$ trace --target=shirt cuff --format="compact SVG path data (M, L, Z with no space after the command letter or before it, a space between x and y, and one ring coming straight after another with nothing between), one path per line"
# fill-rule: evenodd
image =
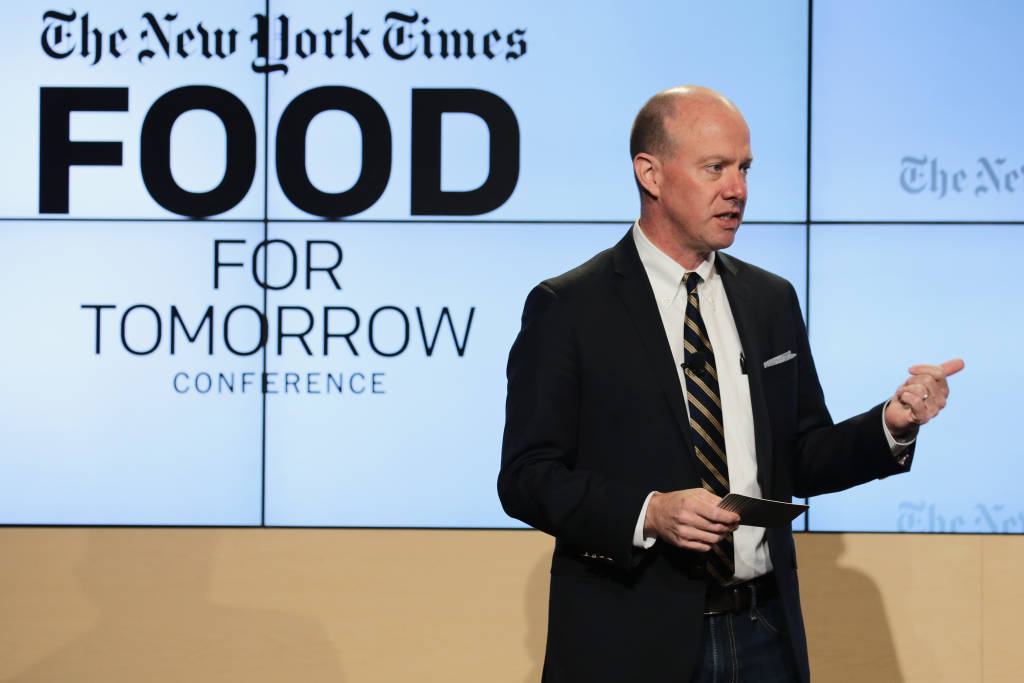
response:
M897 440L891 433L885 422L885 413L891 399L883 405L882 416L882 428L891 452L897 461L901 466L905 464L907 459L909 447L916 441L916 429L908 440Z
M642 549L647 549L653 546L657 539L657 536L645 536L644 531L644 524L649 503L652 496L657 492L652 491L645 499L636 524L633 537L633 546Z

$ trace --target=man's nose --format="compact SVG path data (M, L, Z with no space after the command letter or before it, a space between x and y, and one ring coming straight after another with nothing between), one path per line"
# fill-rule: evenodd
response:
M723 194L724 198L729 200L736 201L742 204L745 203L747 196L747 187L746 176L741 170L737 169L732 171L728 174L727 181Z

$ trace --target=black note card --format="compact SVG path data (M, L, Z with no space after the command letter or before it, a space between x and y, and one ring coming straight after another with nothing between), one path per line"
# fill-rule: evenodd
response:
M729 493L720 502L719 507L740 514L742 525L769 527L782 527L789 526L792 520L808 509L808 505L755 498L734 493Z

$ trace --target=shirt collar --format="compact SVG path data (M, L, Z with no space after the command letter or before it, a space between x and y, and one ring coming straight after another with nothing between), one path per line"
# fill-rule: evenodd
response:
M658 301L674 297L682 282L684 275L689 271L662 251L649 240L640 227L639 221L635 221L632 230L633 238L642 264L649 277L655 296ZM717 252L711 252L708 258L695 269L697 273L706 284L715 274L714 266Z

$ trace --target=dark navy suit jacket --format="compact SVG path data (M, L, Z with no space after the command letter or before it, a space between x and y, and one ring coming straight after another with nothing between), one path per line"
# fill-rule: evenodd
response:
M683 394L655 299L630 232L615 246L568 273L539 284L526 299L521 329L509 356L506 417L498 491L507 513L556 537L552 564L544 680L550 683L657 681L687 682L699 659L705 584L703 555L660 541L646 551L631 545L642 502L651 491L670 491L698 487ZM785 279L719 252L717 262L745 355L754 424L758 479L764 498L784 500L835 491L909 468L910 458L901 467L892 455L882 428L882 405L835 425L829 416L812 359L796 293ZM787 630L803 681L809 680L806 642L799 602L796 555L790 529L768 529L766 537L785 609ZM789 351L797 357L764 369L763 362Z

